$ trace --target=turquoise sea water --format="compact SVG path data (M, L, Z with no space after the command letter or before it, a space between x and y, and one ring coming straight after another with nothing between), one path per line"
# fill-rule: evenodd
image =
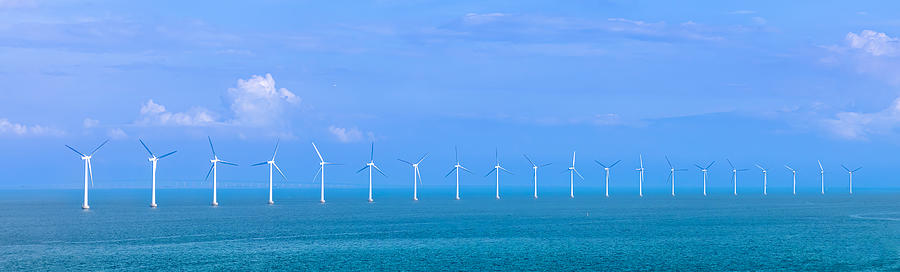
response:
M317 189L287 189L276 191L276 205L266 205L265 190L221 190L218 207L209 206L210 190L191 189L159 190L159 208L150 209L148 190L92 190L91 210L80 209L81 190L0 190L0 268L5 271L92 270L314 270L462 270L473 271L498 270L764 270L814 270L819 271L900 270L900 194L894 193L819 196L753 195L734 197L727 195L667 197L662 192L644 197L622 196L603 197L601 192L584 192L572 200L562 190L534 200L526 189L507 191L503 200L494 200L491 191L454 200L448 192L424 191L416 203L406 190L380 191L375 203L366 203L365 190L329 190L329 203L319 205Z

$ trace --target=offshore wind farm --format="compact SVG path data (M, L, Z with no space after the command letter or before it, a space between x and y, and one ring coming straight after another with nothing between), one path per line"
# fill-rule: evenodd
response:
M0 270L7 271L609 271L900 271L900 184L895 173L900 163L900 32L896 31L898 3L880 1L818 2L453 1L259 1L255 3L157 0L151 2L0 0L0 197Z

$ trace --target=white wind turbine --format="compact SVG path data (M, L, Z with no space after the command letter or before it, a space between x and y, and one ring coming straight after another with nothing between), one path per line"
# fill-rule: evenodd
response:
M671 163L671 162L666 155L665 158L670 168L670 174L668 178L667 179L667 183L671 178L671 195L675 197L675 172L680 171L687 171L687 169L676 169Z
M428 153L425 153L416 163L412 163L408 161L400 159L398 159L398 160L408 164L413 167L414 173L414 189L413 200L418 200L417 195L417 185L422 182L420 173L419 168L419 164L427 157Z
M500 171L503 171L510 174L514 174L513 173L507 170L500 165L499 160L498 154L498 150L495 149L495 159L496 163L493 169L485 175L485 177L489 176L492 173L496 172L496 199L500 199L499 188L499 177Z
M80 155L82 160L84 161L84 167L85 171L84 178L84 196L82 208L85 209L89 209L88 200L88 180L90 179L91 186L93 186L92 170L91 161L92 156L103 146L110 140L106 140L97 147L88 155L78 151L74 148L68 145L64 145L68 148Z
M456 173L456 194L455 199L458 200L460 199L459 194L459 171L465 171L471 174L472 174L472 172L466 168L461 165L458 158L458 150L456 147L454 148L455 154L456 163L453 167L450 172L448 172L445 176L445 178L449 176L451 174Z
M821 184L821 194L824 195L824 169L820 161L818 159L817 162L820 168Z
M312 144L320 160L320 167L317 172L314 178L319 177L321 172L321 178L320 203L325 203L325 199L324 180L325 182L324 173L325 165L341 165L336 163L326 162L313 141Z
M571 167L567 168L570 173L570 198L574 198L574 175L577 174L584 181L584 177L579 173L575 167L575 151L573 151L573 158Z
M787 165L784 166L788 169L788 170L792 172L792 177L793 183L792 187L793 195L796 195L796 181L797 171Z
M151 202L150 207L157 207L156 198L156 176L157 164L158 160L171 155L178 151L173 151L158 157L155 155L141 139L138 140L149 154L151 156L147 159L152 163L152 181Z
M732 177L734 189L734 195L737 196L736 186L737 182L736 180L737 174L737 172L746 171L750 169L736 169L732 163L729 159L726 159L732 169Z
M707 180L709 168L716 162L714 161L713 160L710 164L705 167L699 166L701 165L693 164L698 168L699 168L703 174L703 195L707 197Z
M763 167L758 164L754 165L757 167L762 171L764 179L764 192L763 190L764 195L767 195L767 170Z
M605 179L605 196L609 198L609 183L610 169L620 162L622 160L617 160L617 161L608 166L607 166L600 162L596 160L595 161L595 162L604 168L606 174Z
M859 167L855 169L851 170L842 164L842 168L846 170L848 172L849 176L849 194L852 195L852 177L853 173L861 169L863 167Z
M237 166L237 164L225 161L218 158L210 138L208 135L208 140L214 157L210 161L212 164L204 181L208 179L211 172L213 176L213 197L212 206L218 206L217 197L217 164L220 163L228 165Z
M374 141L371 146L370 161L362 168L355 173L358 173L367 169L369 170L369 181L368 202L374 202L372 189L373 188L372 179L373 173L373 169L376 170L384 176L386 177L386 175L380 168L375 165L374 158Z
M640 168L637 168L634 170L639 172L639 196L641 197L643 196L642 191L642 185L644 178L644 170L642 158L642 154L639 154L639 156Z
M271 160L266 161L250 165L253 166L257 166L261 165L268 164L269 168L269 185L268 200L268 204L274 204L273 197L273 168L278 171L278 172L284 179L286 181L288 180L282 171L277 165L275 161L280 141L279 139L276 143L275 149Z
M538 198L537 187L537 172L538 168L548 166L552 164L553 163L549 163L545 164L539 166L530 159L527 155L523 154L524 157L533 165L534 175L534 196L532 196L536 199Z

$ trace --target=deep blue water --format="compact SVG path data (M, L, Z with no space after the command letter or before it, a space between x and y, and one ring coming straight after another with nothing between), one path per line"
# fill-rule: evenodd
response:
M218 207L209 206L209 190L191 189L159 190L159 208L148 208L148 190L92 190L91 210L80 209L81 192L76 190L0 190L0 271L93 270L364 270L463 270L474 271L497 270L791 270L842 271L865 270L900 270L900 193L862 193L852 196L835 194L827 196L750 195L735 197L727 195L667 197L661 191L643 198L615 195L607 199L599 191L583 192L571 200L561 189L534 200L526 189L508 191L503 200L494 200L490 190L455 201L449 191L423 191L418 202L412 201L407 190L379 191L375 203L367 203L364 189L329 190L329 203L319 205L317 189L285 189L276 191L276 205L266 205L265 190L221 190Z

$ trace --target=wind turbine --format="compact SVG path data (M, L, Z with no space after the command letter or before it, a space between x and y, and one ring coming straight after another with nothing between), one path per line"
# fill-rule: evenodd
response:
M498 152L495 148L495 159L496 163L493 169L484 176L486 177L492 173L496 172L496 199L500 200L499 187L499 177L500 171L503 171L510 174L514 174L513 173L507 170L500 165L499 160Z
M675 197L675 172L678 171L687 171L687 169L676 169L671 163L671 162L666 155L665 158L670 168L670 174L667 180L671 179L671 195Z
M210 138L208 135L208 140L214 157L210 161L212 164L204 181L209 179L208 178L211 172L213 176L213 197L212 206L218 206L217 197L217 164L220 163L228 165L237 166L237 164L225 161L218 158Z
M793 195L796 195L796 178L797 172L796 170L792 168L787 165L785 165L786 168L792 172L793 182Z
M552 164L553 163L549 163L545 164L539 166L530 159L527 155L523 154L524 157L533 165L534 175L534 198L536 199L538 198L537 187L537 172L538 168L548 166Z
M767 195L767 170L763 167L758 164L754 165L759 168L762 172L764 177L764 195Z
M693 164L698 168L699 168L703 174L703 195L707 197L707 179L709 168L716 162L714 161L713 161L705 167L699 166L701 165Z
M737 172L750 170L748 169L736 169L732 163L729 159L726 159L726 160L732 169L732 175L734 190L734 195L737 196L736 186L737 180L736 182Z
M151 202L150 207L157 207L156 198L156 174L157 164L158 160L171 155L178 151L173 151L158 157L157 157L140 138L139 141L145 149L150 155L148 159L152 165L152 181Z
M276 143L275 149L273 153L272 159L267 161L262 162L251 165L252 166L257 166L261 165L268 164L269 168L269 185L268 204L274 204L273 197L273 168L278 171L278 172L284 179L286 181L288 180L282 171L277 165L275 161L275 157L276 157L280 141L279 139Z
M824 195L824 169L822 166L821 161L817 160L817 162L820 168L821 184L821 194Z
M595 161L596 163L603 167L606 173L605 182L605 196L609 198L609 190L608 185L609 183L610 169L620 162L622 160L617 160L617 161L608 166L607 166L600 162L596 160Z
M460 199L459 194L459 172L460 170L465 171L471 174L472 172L470 171L466 168L461 165L458 158L458 148L454 147L456 163L448 174L445 175L445 178L451 174L452 174L456 171L456 194L455 199L458 200Z
M573 156L572 165L568 169L570 173L570 198L574 198L574 175L577 174L584 181L584 177L579 173L575 167L575 151L573 151Z
M639 196L641 197L643 196L642 191L642 185L644 178L644 171L642 158L642 154L639 154L639 156L640 168L634 169L637 171L639 171Z
M848 172L849 176L849 194L852 195L852 177L853 173L861 169L863 167L859 167L855 169L851 170L842 164L842 168L846 170Z
M85 209L89 209L88 200L88 180L90 177L90 183L92 187L93 185L92 171L91 160L92 156L103 146L110 140L105 140L88 155L78 151L74 148L68 145L65 146L81 156L81 158L84 162L84 167L85 171L84 178L84 196L82 208Z
M314 142L312 142L312 144L320 160L320 167L315 176L313 177L319 177L319 176L321 172L321 182L320 199L320 203L325 203L324 177L324 173L325 165L340 165L335 163L327 162L325 161Z
M414 173L414 191L413 200L418 200L417 195L417 185L422 182L421 181L421 176L419 170L419 164L427 157L428 153L426 153L415 163L411 163L411 162L400 159L398 159L398 160L408 164L413 167Z
M373 175L372 170L374 169L376 170L384 176L386 177L386 173L385 175L382 170L375 165L374 160L374 141L371 146L370 161L362 168L355 173L358 173L367 169L369 170L369 190L368 199L369 203L374 201L373 197L372 188L373 184L372 183L372 177Z

